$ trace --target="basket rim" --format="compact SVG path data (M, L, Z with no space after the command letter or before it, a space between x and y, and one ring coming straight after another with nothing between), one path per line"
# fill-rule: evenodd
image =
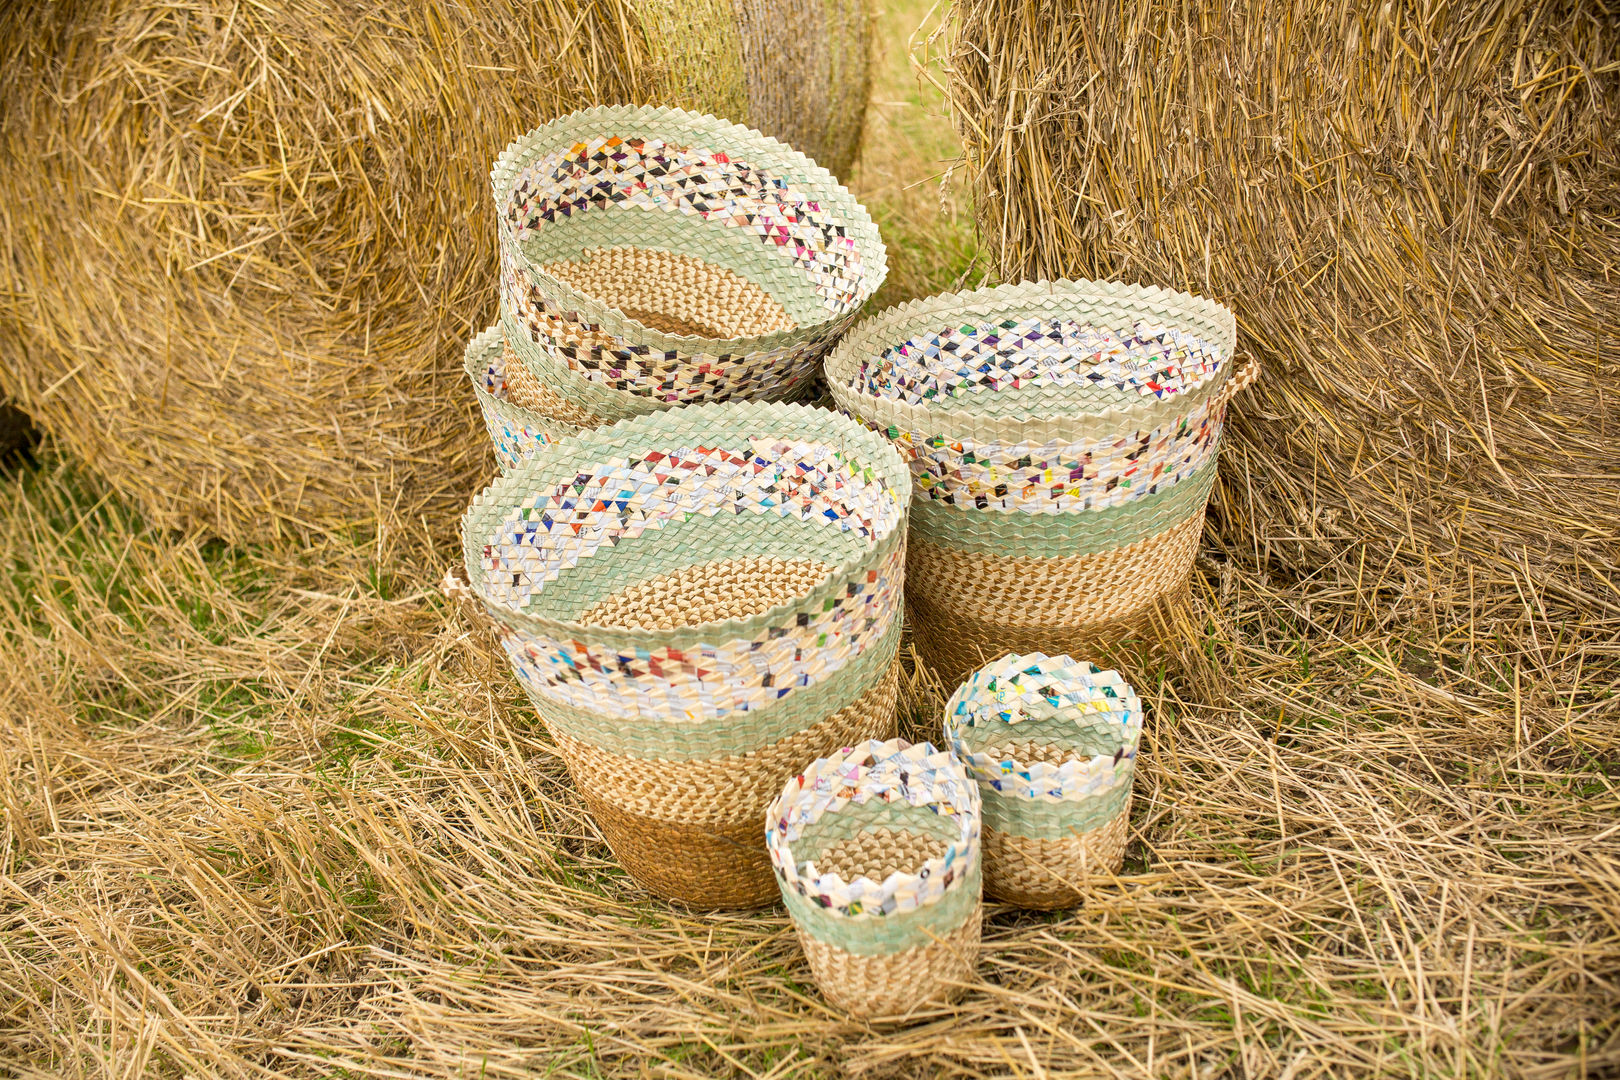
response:
M679 641L747 638L793 614L819 604L843 588L850 576L884 563L893 547L903 543L909 523L912 475L889 441L836 413L805 404L734 401L679 406L580 431L552 442L544 454L531 455L476 494L462 516L463 568L470 589L497 623L509 628L567 640L623 642L626 647L662 647ZM569 456L597 451L599 457L621 450L630 442L645 444L662 434L667 445L728 434L743 438L769 437L744 433L751 422L757 429L770 426L774 437L815 441L815 423L838 429L846 445L853 444L863 463L875 471L898 509L894 527L862 550L833 565L811 592L747 616L735 616L666 630L613 626L539 616L490 597L474 567L488 534L474 535L474 528L492 506L514 508L520 493L533 493L537 473Z
M667 106L609 105L581 108L540 125L513 140L496 158L490 173L499 244L522 269L537 278L549 296L616 338L666 351L684 352L729 350L734 353L761 352L802 342L828 323L859 311L881 287L888 274L887 251L876 223L862 203L831 172L797 149L756 129L715 116ZM714 338L666 333L652 328L554 277L523 253L515 238L505 208L518 172L534 155L552 146L552 140L578 137L575 127L611 123L668 124L675 132L717 138L739 145L763 167L790 174L796 182L828 190L820 202L835 203L847 219L843 224L867 265L857 302L847 312L831 312L788 329L742 338ZM648 250L670 250L651 245Z
M901 736L885 740L874 739L809 762L798 775L790 778L765 812L769 856L782 881L782 887L806 895L819 890L822 883L835 876L847 887L864 880L890 893L904 886L918 887L932 875L922 873L934 864L958 863L968 870L979 856L981 825L981 798L977 783L949 749L940 750L928 741L913 743ZM835 783L849 780L851 769L870 768L905 757L915 762L933 761L944 775L942 783L960 794L960 805L952 804L959 825L956 836L942 855L910 871L898 871L877 882L863 873L847 881L840 875L821 871L801 878L786 832L785 815L823 780ZM970 873L961 873L931 898L909 910L925 909L943 901L970 880ZM856 915L840 914L832 907L821 912L844 920L892 918L877 911L865 910ZM805 823L811 825L856 800L848 799L823 809ZM938 797L924 802L903 804L915 810L942 805ZM884 792L899 794L902 784L896 779L881 786ZM874 792L860 802L869 802L877 796ZM893 881L896 889L884 888Z
M1228 308L1206 297L1153 285L1084 279L1041 278L958 292L941 293L897 304L863 320L839 341L827 357L825 368L830 391L840 407L856 415L874 418L884 426L930 434L945 429L989 440L1072 441L1090 432L1116 434L1123 423L1137 424L1189 414L1213 398L1231 380L1236 364L1236 317ZM1194 311L1221 325L1221 340L1214 342L1226 352L1221 369L1200 380L1191 389L1075 415L1056 416L1033 408L993 414L961 406L962 399L951 399L952 405L904 402L872 395L854 384L860 361L906 339L919 325L984 313L1053 297L1147 305L1157 303Z
M961 747L974 757L983 757L1055 780L1062 786L1081 778L1075 773L1092 773L1138 755L1144 716L1141 698L1120 672L1086 661L1076 661L1067 654L1050 655L1039 653L1009 654L973 670L952 695L943 709L942 732L960 757ZM1067 753L1062 763L1027 762L1014 755L998 752L989 746L974 743L968 732L1015 731L1018 722L994 719L987 688L989 681L1029 670L1033 666L1041 672L1059 678L1065 669L1081 676L1073 682L1088 683L1084 675L1114 676L1122 692L1119 705L1129 712L1129 719L1120 728L1119 744L1113 753L1089 754ZM1061 739L1029 739L1024 741L1058 746L1062 750ZM963 757L968 773L979 775L975 763ZM1085 795L1090 798L1117 785L1104 785L1102 790ZM981 784L990 778L979 777Z

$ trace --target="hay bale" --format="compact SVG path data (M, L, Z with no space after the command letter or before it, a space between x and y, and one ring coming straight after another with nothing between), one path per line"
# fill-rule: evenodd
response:
M957 0L949 87L979 199L979 222L1005 276L1119 277L1211 294L1237 311L1242 345L1260 357L1269 375L1237 408L1234 449L1215 508L1215 538L1234 555L1296 582L1321 574L1316 620L1435 617L1439 627L1511 636L1541 671L1578 666L1582 646L1620 632L1620 398L1612 384L1620 341L1620 36L1602 3L1470 0L1455 4L1345 0L1226 0L1220 3Z
M494 155L514 136L551 116L591 102L677 103L758 125L841 171L854 153L866 94L865 0L404 0L383 10L355 0L236 5L215 0L90 0L7 5L0 17L0 124L8 151L0 161L0 225L11 257L0 268L0 389L163 525L205 530L232 540L323 531L388 518L450 520L488 454L458 364L466 339L494 315L495 249L487 176Z

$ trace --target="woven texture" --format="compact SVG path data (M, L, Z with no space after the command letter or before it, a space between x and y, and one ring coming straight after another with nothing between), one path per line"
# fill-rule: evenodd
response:
M865 955L851 953L819 939L799 926L797 934L815 981L830 1002L862 1020L899 1018L927 1004L947 1004L961 997L975 976L982 931L982 906L976 906L964 920L934 941L891 954Z
M909 577L920 652L948 680L959 678L981 654L995 656L1012 646L1060 651L1084 632L1093 637L1150 623L1145 614L1187 580L1195 556L1229 400L1257 371L1234 372L1232 313L1210 301L1154 288L1095 282L1041 282L935 297L890 309L853 329L828 358L828 381L840 409L892 439L910 461L917 485Z
M493 320L497 245L484 180L474 168L537 120L603 101L669 104L724 116L789 142L840 175L852 161L867 96L868 29L863 0L784 4L774 0L400 0L384 14L360 0L299 0L246 6L214 0L93 0L71 4L22 0L0 5L0 38L5 44L0 113L8 153L0 159L0 186L13 210L0 217L0 338L8 341L0 392L161 527L249 542L278 536L315 537L392 518L411 527L448 521L486 470L475 411L446 377L470 332Z
M1054 838L1028 837L986 826L983 837L984 867L984 888L986 896L1017 907L1044 910L1074 906L1082 902L1092 880L1112 881L1122 868L1129 831L1129 799L1124 808L1104 825L1076 836Z
M501 300L508 336L522 362L543 384L590 411L613 420L685 402L787 398L806 390L819 360L887 274L884 248L869 215L831 175L803 154L745 127L679 110L616 107L584 110L536 129L513 143L496 161L491 178L502 257Z
M813 761L787 783L766 813L766 841L786 905L797 927L817 982L830 1001L847 1008L893 1015L946 996L971 975L978 934L982 880L979 845L981 823L978 789L954 757L931 746L896 739L864 743Z
M887 442L837 414L801 406L735 403L684 408L582 432L533 455L475 499L463 522L466 586L497 622L503 647L625 866L648 889L706 907L759 903L772 896L760 825L766 803L805 761L853 742L893 734L909 472Z
M1076 904L1093 878L1106 878L1120 869L1128 826L1130 795L1143 718L1141 700L1119 674L1069 657L1035 654L1005 656L973 672L945 705L943 729L946 739L980 789L985 833L985 888L987 895L1022 906L1046 908Z
M519 369L506 346L499 325L488 328L470 341L464 352L464 370L472 386L500 467L508 471L534 451L558 439L596 425L598 419L555 396L541 392L534 380L527 380L534 391L525 398L509 380L508 374Z
M616 857L636 881L651 892L701 908L756 907L772 902L779 894L759 824L772 798L805 761L872 739L889 739L897 732L898 659L863 696L809 728L754 752L698 760L658 761L616 755L553 730L572 777Z

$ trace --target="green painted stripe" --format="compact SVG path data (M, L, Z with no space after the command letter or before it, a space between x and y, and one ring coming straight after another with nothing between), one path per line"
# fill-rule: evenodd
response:
M1124 783L1094 798L1057 803L1007 797L985 783L980 783L985 827L1012 835L1034 839L1064 839L1094 830L1112 820L1124 807L1133 789L1129 773Z

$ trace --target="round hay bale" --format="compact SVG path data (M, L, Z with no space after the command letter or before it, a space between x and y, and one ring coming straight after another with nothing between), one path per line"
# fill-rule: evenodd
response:
M1236 411L1235 444L1211 513L1217 537L1233 555L1339 594L1316 615L1361 627L1369 604L1489 636L1501 628L1541 669L1579 663L1579 641L1620 632L1620 398L1613 386L1620 334L1620 33L1594 2L1368 4L1353 0L1240 0L1208 5L957 0L950 91L979 197L978 216L1004 276L1116 277L1198 291L1235 309L1244 346L1262 359L1266 374ZM1552 648L1566 619L1574 636Z
M159 523L241 540L324 531L386 520L448 522L488 458L474 403L458 379L464 342L493 317L497 266L487 172L501 146L542 120L595 101L681 105L753 124L842 171L855 150L866 94L867 21L862 0L404 0L383 10L356 0L300 0L240 5L211 0L88 0L8 5L0 17L0 128L6 143L0 175L8 200L0 215L10 259L0 266L0 336L12 339L0 368L0 389Z

